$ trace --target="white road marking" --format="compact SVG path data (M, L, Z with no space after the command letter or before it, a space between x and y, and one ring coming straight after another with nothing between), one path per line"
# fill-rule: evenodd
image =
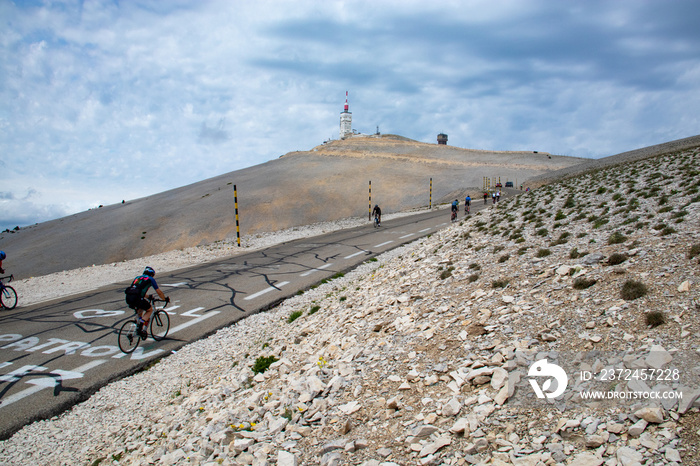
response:
M395 242L392 240L388 241L387 241L383 243L381 243L375 246L375 248L378 248L389 244Z
M113 310L91 309L86 309L88 310L77 311L73 314L75 318L80 319L86 319L104 317L110 317L124 314L126 311L118 310Z
M414 235L414 233L412 233L399 237L399 239L404 239L410 237Z
M419 231L419 233L424 233L422 232L430 231L432 228L429 227Z
M366 254L368 252L366 251L360 251L358 252L357 252L348 256L344 257L344 259L349 259L357 256L362 254Z
M49 373L58 375L58 378L54 377L43 377L36 379L29 380L25 382L36 386L24 390L2 399L0 404L0 408L5 407L28 396L47 388L54 387L59 383L57 379L64 380L79 378L83 377L85 372L107 361L101 359L92 361L84 365L78 367L71 371L67 371L59 369L54 370Z
M332 263L327 263L329 264L326 264L317 268L311 269L308 271L301 274L302 277L308 276L315 272L320 271L333 265Z
M196 324L210 317L212 317L220 313L220 311L212 311L208 313L201 315L198 317L173 328L169 330L168 336L169 336L192 325ZM188 312L192 312L196 310L202 309L204 308L199 308Z
M251 300L256 298L262 295L272 291L277 290L281 287L286 285L290 282L286 281L280 283L275 286L271 286L266 289L262 290L243 299L247 300Z

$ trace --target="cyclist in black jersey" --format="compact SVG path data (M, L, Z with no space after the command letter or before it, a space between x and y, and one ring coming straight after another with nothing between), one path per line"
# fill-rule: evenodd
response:
M377 220L378 225L380 226L381 224L381 210L377 203L375 206L372 212L372 214Z
M146 267L142 275L137 276L129 287L125 291L125 299L130 308L137 310L139 327L139 332L146 331L143 329L148 329L148 325L153 309L152 304L146 299L146 295L151 286L155 290L159 297L167 302L169 299L165 296L163 292L159 287L155 280L155 270L150 267Z

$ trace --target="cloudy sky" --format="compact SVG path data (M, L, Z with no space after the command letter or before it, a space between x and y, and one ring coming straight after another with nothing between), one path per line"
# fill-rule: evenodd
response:
M293 150L308 150L339 134L339 118L347 89L355 129L364 133L393 133L433 144L439 131L449 134L449 145L475 149L536 150L581 157L599 157L700 134L700 2L689 0L546 1L542 0L389 1L95 0L0 1L0 229L27 225L95 207L149 195L276 158Z

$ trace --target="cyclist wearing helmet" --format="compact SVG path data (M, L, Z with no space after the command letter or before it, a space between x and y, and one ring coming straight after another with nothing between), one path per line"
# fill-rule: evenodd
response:
M154 278L155 270L150 267L146 267L142 275L137 276L129 287L125 291L126 296L125 299L129 307L137 311L138 315L139 329L139 334L147 329L153 309L150 302L146 298L146 294L151 286L162 300L168 300L162 291L158 286Z
M381 210L377 203L375 206L372 212L372 214L377 220L379 225L381 225Z
M6 254L4 251L0 251L0 274L5 273L5 271L2 267L2 261L6 258Z

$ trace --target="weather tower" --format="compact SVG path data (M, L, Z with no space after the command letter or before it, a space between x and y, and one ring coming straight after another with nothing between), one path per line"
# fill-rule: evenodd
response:
M348 93L346 90L346 99L343 111L340 116L340 139L344 139L347 137L352 135L352 114L349 110L348 99Z

